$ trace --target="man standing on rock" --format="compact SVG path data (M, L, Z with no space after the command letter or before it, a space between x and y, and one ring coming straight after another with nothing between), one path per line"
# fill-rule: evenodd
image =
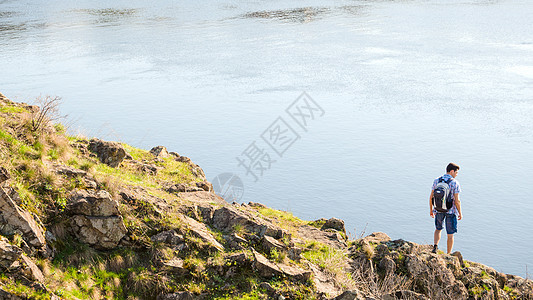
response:
M430 216L435 219L435 225L436 229L434 233L434 244L432 252L436 254L441 236L441 232L443 228L443 223L445 220L447 235L447 253L450 254L452 250L454 242L454 235L457 231L457 220L462 220L461 204L459 198L459 194L461 191L459 182L455 179L458 174L459 166L453 163L449 163L446 169L446 174L434 180L430 197ZM453 202L452 207L446 212L439 212L435 209L434 196L434 192L440 182L446 182L449 187L449 192Z

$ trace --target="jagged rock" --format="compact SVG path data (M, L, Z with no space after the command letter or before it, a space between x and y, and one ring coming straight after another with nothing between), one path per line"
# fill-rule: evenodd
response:
M211 223L214 214L215 208L212 204L208 204L210 205L200 205L196 206L195 204L196 211L198 211L200 216L201 216L202 220L207 223Z
M320 242L337 249L345 248L347 246L345 241L338 231L332 232L324 231L312 226L307 225L303 225L298 228L297 235L301 237L301 238L305 240L309 240L313 241L314 240Z
M187 216L183 215L182 214L181 219L187 227L187 228L191 234L199 238L208 245L211 250L218 251L223 251L224 248L215 238L209 231L205 224L199 222Z
M111 196L107 191L102 190L98 191L79 190L72 193L69 197L69 202L66 209L72 214L79 215L106 217L119 215L118 202L114 199Z
M97 184L95 180L86 172L69 166L63 165L54 165L53 168L54 172L65 176L69 178L81 178L86 188L95 189L97 188Z
M242 253L238 253L230 255L226 257L226 260L230 262L233 262L239 265L245 265L249 263L250 263L250 259L246 253L247 252L240 252Z
M270 295L271 295L277 292L278 291L267 282L263 282L259 284L259 287L263 289Z
M216 210L213 215L212 222L213 227L224 232L233 232L236 226L241 227L245 232L254 233L260 236L268 235L279 239L285 235L284 231L268 222L257 218L246 212L237 209L233 207L223 207Z
M462 252L456 251L451 254L451 255L457 257L457 258L459 262L461 267L464 267L465 266L462 254L460 253Z
M78 177L78 176L82 177L87 175L87 172L69 166L63 165L55 165L54 168L54 170L56 173L64 175L68 177Z
M7 235L12 235L16 233L21 234L23 239L31 246L38 249L43 249L46 243L43 231L30 213L20 208L5 191L3 188L0 188L0 233Z
M391 238L386 234L382 232L375 232L361 239L370 243L378 244L382 242L387 242L391 240Z
M272 263L265 257L261 254L254 250L252 250L252 252L254 256L254 266L258 271L259 275L263 277L271 277L281 275L282 273L280 269L276 264Z
M173 273L177 275L183 275L188 273L188 270L184 267L184 263L182 259L175 257L167 261L162 261L161 264L163 268L167 269Z
M272 252L270 251L275 250L279 252L286 252L287 248L288 247L279 241L269 236L265 235L262 239L262 248L268 252Z
M345 234L346 234L345 225L343 220L336 218L331 218L327 220L326 221L322 227L322 229L327 229L329 228L334 229Z
M187 291L182 291L184 292L179 292L168 294L163 295L159 295L157 298L157 300L193 300L195 299L193 294L192 293Z
M150 152L152 154L156 157L161 158L166 158L170 156L166 148L167 147L161 146L156 146L151 149Z
M355 289L355 290L346 291L344 292L340 295L332 299L333 300L363 300L367 299L367 298L363 296L361 292L359 290Z
M249 201L248 206L259 208L267 208L267 206L263 204L254 202L250 202Z
M417 293L413 291L407 290L401 290L388 294L384 295L382 299L385 300L409 299L416 300L428 300L430 299L426 296L422 294Z
M385 271L386 274L389 273L391 274L395 272L396 268L396 263L391 258L385 257L380 261L379 266L379 268L384 271Z
M16 246L10 244L8 240L2 236L0 236L0 266L7 269L10 268L13 263L14 262L18 260L23 253L22 249Z
M2 183L10 178L8 171L3 167L0 167L0 183Z
M306 282L311 278L312 272L307 270L300 269L299 267L291 266L283 264L278 264L278 266L283 273L291 278L301 282Z
M203 189L195 185L190 185L183 183L179 183L177 184L170 184L164 187L165 191L170 192L168 193L173 193L177 194L178 193L187 192L204 191Z
M432 248L430 245L420 245L410 242L406 241L402 239L397 239L399 240L389 241L383 241L382 243L384 244L391 250L397 251L408 254L419 254L423 252L430 252Z
M183 156L182 156L175 152L170 152L171 155L174 156L174 160L179 161L177 162L192 163L192 160L190 158Z
M44 282L44 277L41 271L30 258L29 258L24 254L22 254L21 259L22 264L23 268L22 269L22 273L27 277L25 278L30 278L31 280L40 282Z
M125 235L127 231L123 221L122 216L108 216L110 217L92 216L76 215L72 217L71 223L75 234L81 242L86 243L96 248L109 249L117 247L118 243Z
M157 234L151 237L152 242L165 243L169 245L176 245L180 244L184 242L184 238L182 235L178 234L173 230L168 230L170 231L164 231Z
M429 274L429 269L422 259L417 256L412 255L408 255L405 259L406 266L409 273L412 277L416 277L420 275L425 273Z
M1 287L0 288L0 299L5 300L25 300L25 298L22 298L5 290Z
M260 276L265 277L269 277L278 276L282 274L288 276L292 279L300 281L305 282L310 279L312 272L307 270L303 270L299 268L286 265L282 264L276 264L269 261L268 259L258 252L252 249L252 252L254 256L254 266L257 270Z
M149 194L147 191L140 187L136 187L127 190L125 189L121 191L119 195L121 196L122 200L130 205L135 208L141 208L144 210L149 210L150 214L152 214L159 217L164 215L164 212L171 210L172 206L165 200Z
M23 275L28 278L34 281L42 282L44 281L44 277L39 268L25 255L23 250L16 246L10 244L8 240L4 237L0 235L0 267L15 276Z
M290 247L287 252L288 257L293 260L298 261L301 259L301 254L303 249L299 247Z
M462 275L461 265L459 260L456 256L450 255L443 255L441 258L445 261L446 265L446 266L453 274L456 278L460 278Z
M124 148L121 144L114 142L108 142L97 139L91 139L88 146L88 150L89 150L97 155L101 162L115 168L119 166L126 156L126 152Z
M142 163L136 162L138 165L137 169L141 172L143 172L152 175L157 175L158 172L161 168L153 164Z
M222 236L227 242L227 246L233 249L244 249L248 242L247 240L237 234L233 233L234 234Z
M191 172L195 177L200 178L204 180L206 180L204 171L203 171L201 167L194 163L192 161L189 157L182 156L175 152L170 152L169 154L175 158L173 159L179 162L187 163L189 165Z
M314 276L312 276L312 280L315 287L318 295L327 296L331 297L337 295L339 295L342 291L335 283L334 279L330 276L324 272L317 266L312 263L307 262L309 269L313 272ZM324 298L323 296L319 298Z
M205 191L209 191L207 192L213 191L213 187L211 183L207 181L203 180L205 181L197 182L195 183L196 187L197 187Z

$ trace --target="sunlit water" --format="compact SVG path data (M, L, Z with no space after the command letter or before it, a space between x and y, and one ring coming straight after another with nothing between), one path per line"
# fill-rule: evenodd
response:
M289 211L306 220L334 216L344 219L352 236L378 231L419 243L432 243L433 221L429 216L428 199L432 179L443 174L448 161L459 163L464 219L459 224L455 249L461 251L466 259L488 264L500 271L526 276L526 267L533 267L532 200L533 168L533 101L533 1L295 1L221 1L0 1L0 91L13 100L29 102L40 94L60 95L64 100L62 112L69 115L70 132L112 140L118 140L147 149L159 144L188 157L203 167L209 179L223 172L236 173L244 182L243 202L253 201ZM300 137L280 157L261 139L261 135L280 116ZM256 181L236 160L253 142L269 153L275 161ZM324 111L300 128L284 110L305 90Z

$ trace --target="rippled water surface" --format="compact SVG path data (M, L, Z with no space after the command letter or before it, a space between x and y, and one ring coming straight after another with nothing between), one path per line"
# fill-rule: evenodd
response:
M61 110L69 116L70 132L126 142L146 149L162 144L200 164L210 179L223 172L236 173L244 182L244 201L261 202L308 220L334 216L344 219L352 236L382 230L392 237L432 244L433 220L429 217L428 198L433 178L441 176L448 161L459 163L464 217L460 222L455 246L467 259L488 264L501 271L526 276L526 267L532 268L533 228L531 187L533 183L533 34L532 1L350 1L346 0L276 1L5 1L0 1L0 91L13 100L29 102L40 94L60 95L65 100ZM305 90L321 109L302 127L285 111ZM266 168L256 181L237 160L250 153L257 145ZM290 136L276 142L284 148L279 156L266 142L272 140L268 130L282 124L290 126Z

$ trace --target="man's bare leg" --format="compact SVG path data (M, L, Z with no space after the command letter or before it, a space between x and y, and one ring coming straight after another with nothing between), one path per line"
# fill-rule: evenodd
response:
M434 245L438 245L439 242L441 237L441 230L435 230L434 235Z
M448 237L447 240L447 253L450 254L453 248L454 240L454 235L452 234L448 234L447 237Z

